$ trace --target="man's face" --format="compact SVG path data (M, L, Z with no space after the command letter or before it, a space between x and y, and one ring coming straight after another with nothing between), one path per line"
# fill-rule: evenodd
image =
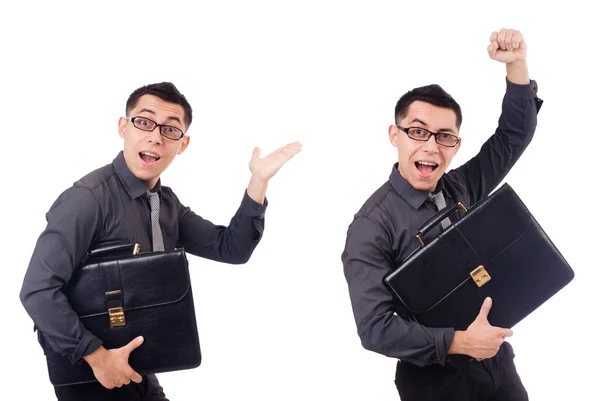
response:
M415 189L434 191L439 180L460 147L460 142L454 147L446 147L437 143L433 135L426 141L419 141L409 138L407 134L396 126L389 126L389 137L391 142L398 150L398 171ZM435 133L441 132L458 136L458 129L456 125L456 115L452 109L438 107L422 101L415 101L409 106L407 114L398 125L404 128L415 127L424 128Z
M173 140L163 137L160 133L160 128L156 127L152 132L145 131L135 127L131 121L121 117L119 121L119 134L124 140L124 155L127 166L136 177L142 180L147 181L149 188L153 188L157 182L161 173L167 168L176 156L184 151L189 143L189 138L186 134L181 140ZM155 123L168 125L186 132L187 128L184 124L184 111L182 107L176 104L166 102L153 95L145 95L140 97L136 105L131 111L129 117L141 117L154 121Z

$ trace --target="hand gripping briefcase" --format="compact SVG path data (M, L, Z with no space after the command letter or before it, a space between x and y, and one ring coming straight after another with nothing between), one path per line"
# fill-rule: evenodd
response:
M384 283L393 295L397 304L399 314L429 327L453 327L459 330L465 330L478 314L485 297L490 296L494 302L487 320L494 326L511 328L539 307L571 281L574 276L572 269L514 191L508 184L504 184L495 192L467 211L462 204L450 206L439 212L423 225L416 235L418 241L421 245L405 259L398 268L384 278ZM426 245L422 239L426 232L461 208L464 215Z
M138 336L144 336L144 343L130 353L129 365L140 374L156 373L194 368L200 365L201 357L187 258L183 249L162 252L140 253L138 244L118 244L104 247L90 252L83 265L76 270L64 291L71 305L85 327L104 342L103 346L108 349L122 347ZM58 386L96 381L90 366L84 361L73 365L68 358L55 352L51 347L43 343L51 383Z

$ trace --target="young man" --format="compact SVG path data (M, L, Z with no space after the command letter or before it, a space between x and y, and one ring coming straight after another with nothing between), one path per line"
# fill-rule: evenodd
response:
M98 383L54 387L58 400L167 400L155 375L141 376L128 365L129 354L143 343L143 338L135 338L127 345L118 349L104 349L101 340L83 326L61 291L88 251L105 243L116 241L138 242L142 252L166 250L182 247L191 254L224 263L239 264L247 262L262 236L267 203L265 196L269 180L285 163L301 150L299 142L289 144L261 159L260 149L255 148L249 164L251 177L240 206L227 227L214 224L197 215L181 203L170 188L161 185L159 177L176 156L184 152L191 138L186 133L192 121L192 109L185 97L170 82L143 86L131 94L126 105L126 116L119 119L119 135L124 139L124 148L111 163L88 174L60 195L47 214L48 223L38 240L25 276L20 296L22 303L34 322L42 345L65 355L74 363L89 363ZM151 205L158 198L160 228L152 228Z
M460 168L444 173L462 143L459 134L462 117L460 108L453 98L436 85L417 88L400 97L395 110L395 124L389 127L389 140L398 150L398 159L387 182L370 197L355 216L348 230L346 244L342 259L359 336L364 348L399 360L396 373L396 386L403 401L450 400L527 400L527 394L515 369L512 348L503 338L513 335L510 329L490 326L486 318L491 306L491 300L485 300L480 313L465 332L450 328L429 328L396 315L392 297L381 280L418 246L414 235L420 226L446 204L453 205L460 201L468 207L486 197L503 179L532 139L537 123L537 114L543 102L537 98L537 84L529 79L526 61L526 45L520 31L503 29L491 35L488 53L491 58L506 64L507 84L497 131L486 142L477 155ZM437 235L443 229L439 227L431 235Z

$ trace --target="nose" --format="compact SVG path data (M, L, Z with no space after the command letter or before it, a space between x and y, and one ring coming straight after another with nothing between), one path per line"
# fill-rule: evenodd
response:
M431 135L429 139L425 142L423 146L424 150L425 150L432 153L437 153L439 149L439 146L435 139L434 135Z
M149 131L147 134L147 141L150 143L162 144L162 136L160 133L160 127L156 127L153 131Z

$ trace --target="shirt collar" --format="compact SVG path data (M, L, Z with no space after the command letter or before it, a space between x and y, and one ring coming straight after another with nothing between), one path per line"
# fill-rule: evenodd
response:
M147 192L148 188L146 181L137 178L131 171L127 165L122 150L113 161L113 167L116 173L127 192L129 196L133 199L137 198ZM160 192L161 187L160 178L153 189L153 192Z
M415 188L403 177L401 175L398 170L398 163L395 163L391 172L389 180L395 191L415 209L417 209L422 206L424 202L428 199L430 192L426 190L419 190ZM435 192L444 191L444 195L445 193L443 181L443 176L438 182L437 187Z

